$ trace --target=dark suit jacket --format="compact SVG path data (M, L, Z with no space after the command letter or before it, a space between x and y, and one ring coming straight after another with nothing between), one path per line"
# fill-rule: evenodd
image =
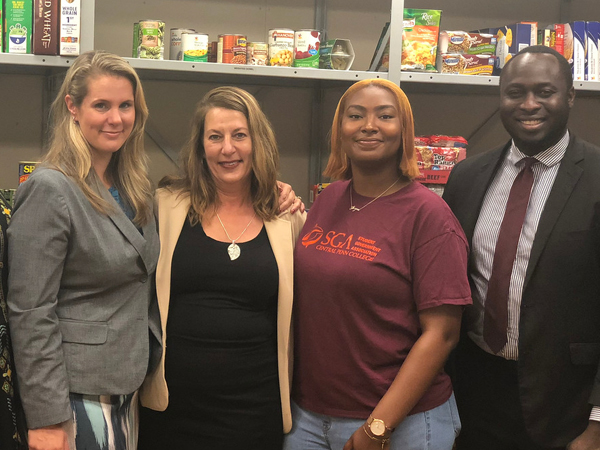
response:
M552 447L564 446L584 430L588 422L591 405L600 405L600 375L598 371L600 352L600 148L572 136L540 220L534 241L526 274L521 307L518 372L520 398L526 427L532 439L541 445ZM444 197L462 225L470 244L486 191L510 145L503 147L464 161L455 167L446 186Z

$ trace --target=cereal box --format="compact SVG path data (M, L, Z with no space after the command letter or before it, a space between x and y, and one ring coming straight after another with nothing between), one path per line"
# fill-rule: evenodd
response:
M62 56L77 56L80 52L81 16L81 0L61 0L60 9L60 31L59 54Z
M6 0L5 5L5 47L6 53L32 53L32 36L33 14L33 0Z
M586 74L586 80L591 81L598 81L600 74L599 48L600 26L600 22L594 21L588 21L586 24L587 50L588 56L588 62Z
M436 10L414 9L404 8L404 16L401 70L416 71L436 72L436 64L439 30L442 10Z
M574 21L571 25L573 40L573 54L572 63L573 77L574 81L581 81L585 79L586 68L587 64L587 52L586 25L586 21Z
M19 184L20 184L26 181L30 175L35 169L36 167L39 163L37 162L28 162L22 161L20 162L19 163Z
M3 4L2 0L0 0L0 52L4 51L3 43L4 27L3 8Z
M531 24L519 23L496 28L492 28L478 31L491 34L498 36L497 37L496 55L498 58L498 68L503 68L506 62L524 48L537 43L537 38L532 43Z
M58 14L59 10L58 7L61 0L35 0L34 17L33 44L33 53L44 55L58 55L59 23Z

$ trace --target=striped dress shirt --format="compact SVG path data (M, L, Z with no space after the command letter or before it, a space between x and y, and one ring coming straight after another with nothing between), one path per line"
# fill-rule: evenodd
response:
M527 156L518 149L513 142L496 175L486 193L472 239L472 255L473 265L471 273L474 282L473 305L466 313L468 333L472 340L485 351L492 353L483 338L483 322L488 283L491 274L496 244L511 188L516 177L523 167L522 159ZM541 215L555 180L561 162L569 142L569 134L567 131L562 139L555 145L533 156L540 162L533 163L534 182L524 222L519 240L517 252L513 266L509 290L507 344L497 355L510 360L518 360L518 349L520 308L526 271L531 250Z

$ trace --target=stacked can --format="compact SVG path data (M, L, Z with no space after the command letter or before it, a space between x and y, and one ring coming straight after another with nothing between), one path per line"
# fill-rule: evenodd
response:
M158 20L141 20L134 24L134 43L133 56L138 58L147 59L153 59L162 60L164 56L164 32L165 22Z
M247 42L247 55L246 60L248 65L255 65L266 66L268 61L268 44L264 42Z
M182 55L181 47L182 35L184 33L195 33L195 29L181 28L171 28L170 31L170 47L169 60L182 60L183 56Z
M295 32L294 57L294 67L304 67L319 68L320 31L316 30L307 29L305 30L300 30Z
M224 34L219 35L217 56L217 62L221 63L238 64L246 64L246 36L234 34Z
M208 34L188 33L184 33L182 36L181 48L182 48L182 61L204 62L208 62L208 47L209 39Z
M271 29L268 34L269 56L269 66L284 66L291 67L293 63L294 37L294 31L290 29Z

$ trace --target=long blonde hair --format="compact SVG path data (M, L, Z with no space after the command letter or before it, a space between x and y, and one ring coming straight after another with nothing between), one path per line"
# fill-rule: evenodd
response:
M264 220L270 220L275 217L278 211L278 192L276 183L279 160L279 155L274 132L270 123L254 97L246 91L237 87L223 86L209 91L198 104L192 125L191 137L181 153L181 170L179 175L165 177L158 185L190 196L191 207L189 214L190 223L196 224L210 207L218 206L219 201L215 181L207 164L203 140L206 115L213 108L222 108L241 112L247 119L252 148L251 198L256 214Z
M151 218L152 187L147 173L147 156L144 150L144 127L149 114L140 80L133 68L122 57L103 51L90 51L79 56L67 72L59 92L50 109L51 127L52 133L48 150L43 159L44 163L62 172L76 182L95 209L105 214L111 213L112 207L89 186L93 175L91 149L78 124L74 122L64 99L69 95L75 106L80 107L88 92L88 84L90 80L105 75L125 78L131 82L134 94L135 120L132 132L119 151L114 153L107 168L107 175L118 190L120 195L135 212L134 223L139 226L145 225Z
M334 179L343 179L347 180L352 178L352 171L351 162L342 148L341 139L341 125L348 97L360 90L370 86L374 86L388 90L397 100L401 125L401 144L397 151L398 168L399 174L411 180L419 176L419 172L415 155L414 142L414 122L411 106L404 92L393 82L383 79L368 79L359 81L348 88L339 101L334 117L331 132L331 152L324 175Z

